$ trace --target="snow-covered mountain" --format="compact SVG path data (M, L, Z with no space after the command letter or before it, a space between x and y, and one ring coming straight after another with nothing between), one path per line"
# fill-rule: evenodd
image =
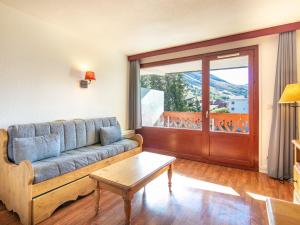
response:
M238 85L230 83L211 74L210 77L210 89L211 93L216 95L237 96L242 96L246 98L247 98L248 94L248 85ZM190 88L198 91L201 95L202 79L202 75L200 71L193 71L191 72L184 72L182 73L186 82L190 87Z

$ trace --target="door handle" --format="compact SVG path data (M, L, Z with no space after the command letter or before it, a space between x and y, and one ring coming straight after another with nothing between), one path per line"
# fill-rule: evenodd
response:
M207 109L206 114L206 120L208 117L209 111Z

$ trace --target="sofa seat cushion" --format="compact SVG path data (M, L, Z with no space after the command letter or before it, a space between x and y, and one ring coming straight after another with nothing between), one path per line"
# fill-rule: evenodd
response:
M75 170L93 163L102 160L101 153L89 151L90 152L76 152L76 150L72 150L67 153L63 153L58 157L54 157L39 161L33 163L34 173L34 179L33 183L37 183L56 177Z
M91 146L88 146L89 149L93 149L97 150L98 149L102 151L102 155L103 159L114 156L123 152L128 151L137 147L138 147L138 142L128 139L123 139L123 140L115 142L109 145L103 146L102 146L99 144Z
M113 145L108 146L95 145L87 147L96 151L101 151L102 157L104 159L117 155L124 152L124 146L120 145L116 145L112 146Z
M125 139L118 142L116 142L110 145L102 146L99 144L80 148L73 150L63 152L60 156L50 158L35 162L32 164L34 169L34 179L33 183L39 183L46 180L56 177L83 167L102 160L119 154L134 148L138 146L138 142L131 140Z
M138 142L130 139L125 139L118 141L111 144L112 145L122 145L124 147L124 151L127 151L132 149L138 147L139 143L138 145Z

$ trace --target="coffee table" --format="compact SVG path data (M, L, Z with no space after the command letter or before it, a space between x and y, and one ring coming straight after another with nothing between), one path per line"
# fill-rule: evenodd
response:
M160 175L166 171L168 171L168 181L169 191L171 191L172 181L172 174L173 164L176 158L174 157L158 154L147 152L143 152L134 156L123 160L106 167L93 172L88 176L93 179L97 182L95 193L95 198L96 204L95 211L97 215L99 211L100 189L107 190L122 196L124 201L124 207L126 218L126 225L131 225L131 201L135 193L147 184Z

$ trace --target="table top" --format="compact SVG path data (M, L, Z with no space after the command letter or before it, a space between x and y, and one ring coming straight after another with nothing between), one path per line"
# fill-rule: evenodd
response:
M300 223L300 205L289 202L271 198L268 198L266 204L268 217L269 221L269 225L299 225Z
M147 152L143 152L134 156L115 163L111 165L93 172L89 176L94 179L98 181L116 186L120 188L127 189L131 188L135 186L149 177L172 163L177 158L173 157L154 153Z

